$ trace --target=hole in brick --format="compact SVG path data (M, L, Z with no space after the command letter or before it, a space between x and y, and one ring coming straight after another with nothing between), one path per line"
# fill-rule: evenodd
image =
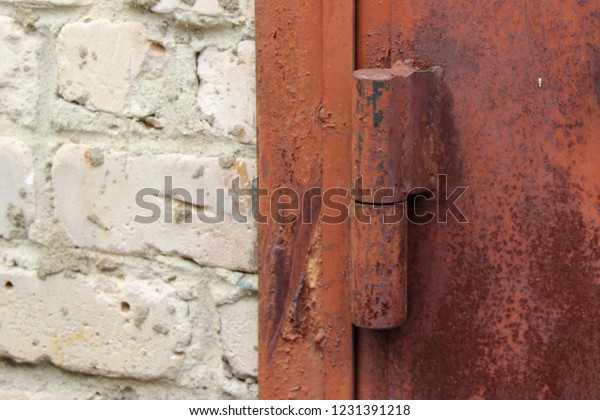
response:
M129 303L127 302L121 302L121 308L122 312L129 312L131 308Z
M5 289L10 290L14 289L13 288L13 286L12 282L8 281L5 284Z
M166 50L164 46L161 44L156 42L152 42L154 43L151 43L150 48L154 53L160 54L164 54Z

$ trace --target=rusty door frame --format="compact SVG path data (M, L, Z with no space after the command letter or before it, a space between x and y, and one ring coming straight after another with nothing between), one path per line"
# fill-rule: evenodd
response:
M355 8L353 0L302 1L262 0L256 5L258 148L258 169L261 189L270 194L279 187L292 188L301 196L312 188L326 189L350 185L350 160L352 81L354 66L354 22ZM349 225L347 221L340 224L320 224L320 217L313 217L312 223L299 223L282 226L269 217L269 222L259 225L259 365L260 399L354 399L353 327L351 323L348 273ZM310 202L309 210L322 217L327 210L317 200ZM259 202L261 213L270 213L269 199Z
M423 1L422 8L405 0L290 0L264 0L257 3L259 170L261 189L291 188L302 194L313 188L350 186L351 90L355 58L358 68L387 67L400 59L414 59L420 67L444 67L444 147L454 185L469 185L474 192L464 202L474 213L469 229L448 224L418 228L419 237L409 244L409 307L413 308L403 329L388 332L354 331L350 321L348 224L327 225L317 222L280 225L271 220L259 227L260 295L259 370L260 398L339 399L405 396L409 398L597 398L600 387L600 360L592 350L600 340L596 322L600 307L600 211L594 199L600 198L600 143L594 137L600 130L600 68L596 4L574 0L545 2L527 0L518 6L499 1L490 17L484 9L448 3L444 9L434 7L434 0ZM326 211L316 199L307 209L323 217ZM502 20L502 32L489 22L489 17ZM269 200L260 202L261 213L269 212ZM484 306L482 296L497 304ZM435 249L439 240L450 246ZM505 188L487 188L495 183ZM567 354L572 362L562 363Z

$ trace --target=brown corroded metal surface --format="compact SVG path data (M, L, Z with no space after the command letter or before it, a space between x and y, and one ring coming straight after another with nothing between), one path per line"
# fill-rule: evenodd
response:
M353 3L345 0L317 1L292 0L288 1L264 0L256 3L257 52L258 163L261 189L271 192L280 187L291 188L302 197L308 190L330 186L345 187L350 184L351 87L353 64ZM313 214L309 221L298 218L294 223L283 225L270 218L267 223L259 225L259 369L260 397L264 399L314 399L318 398L347 399L353 397L354 387L352 332L347 265L349 248L349 230L347 222L324 226L318 222L325 212L318 197L303 204L302 215ZM269 214L269 198L260 201L261 214Z
M407 269L406 265L407 245L407 219L404 215L404 203L385 205L355 204L352 209L351 259L352 263L351 306L353 324L359 327L374 329L387 329L399 327L405 321L407 312Z
M600 16L598 2L570 0L485 1L424 0L419 2L400 0L394 2L392 25L392 61L414 58L418 64L443 66L444 143L450 194L458 184L470 187L458 204L470 223L461 225L450 218L447 224L408 225L409 307L408 320L401 328L390 332L358 331L357 396L361 398L595 398L600 398L600 77ZM437 211L434 200L422 210Z
M323 0L323 104L319 116L324 131L323 156L323 191L350 186L351 169L348 164L351 158L350 146L352 131L352 73L354 62L354 15L353 0ZM353 334L350 312L349 262L350 244L350 220L345 220L341 223L323 223L323 255L322 268L323 309L322 313L323 329L327 332L328 340L323 349L323 367L325 378L324 397L328 399L352 399L355 393ZM323 208L323 216L336 217L336 210L327 205ZM350 195L337 199L349 207Z
M446 113L442 122L450 194L456 185L470 185L470 189L459 202L470 224L409 225L409 318L402 328L391 332L360 330L357 334L357 396L362 398L600 398L600 74L598 2L573 0L482 1L394 0L389 30L362 28L366 37L375 31L392 34L390 62L413 58L420 66L440 65L445 69L442 104ZM321 398L339 379L345 394L349 383L341 368L351 351L343 346L324 353L318 347L341 339L348 342L343 302L334 302L337 293L342 293L330 275L329 292L306 286L306 280L327 277L319 268L342 275L346 257L335 252L335 238L344 238L343 230L333 230L326 250L318 246L319 227L260 226L260 382L261 398ZM327 166L320 155L322 127L330 125L327 112L322 112L324 39L321 23L333 15L325 14L318 1L257 1L259 169L265 186L292 185L301 191L321 182L319 171ZM387 53L372 51L358 58L359 68L385 66ZM336 160L329 186L345 178ZM326 312L320 293L324 293L333 309ZM329 52L336 41L332 25ZM329 255L323 266L318 263L326 251ZM338 129L338 113L330 126ZM437 212L433 201L425 209Z
M355 0L356 4L356 15L360 18L356 19L355 36L356 53L355 57L357 69L368 68L391 68L391 63L392 29L389 23L391 17L392 5L394 0Z
M409 192L419 189L435 190L435 182L438 171L439 147L439 89L442 71L439 67L425 71L401 63L391 69L379 69L375 68L358 70L353 73L355 79L354 100L354 128L352 149L353 169L353 180L361 179L361 188L357 189L354 199L366 203L396 203L405 201Z
M379 399L388 399L390 394L389 389L389 372L381 367L388 363L389 359L390 347L389 342L390 334L389 330L356 329L357 338L355 346L356 368L356 398L363 399L377 395ZM378 376L376 381L374 377L375 373Z

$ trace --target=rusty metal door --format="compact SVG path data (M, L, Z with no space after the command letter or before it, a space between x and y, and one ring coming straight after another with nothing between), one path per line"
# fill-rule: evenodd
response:
M323 217L334 211L317 199L301 210L321 215L308 223L281 224L271 220L259 227L260 287L260 391L263 398L449 399L458 398L600 398L600 6L598 1L564 0L426 0L286 1L266 0L257 4L259 155L261 189L288 187L302 194L313 188L349 187L352 181L353 70L390 68L405 62L424 70L438 66L444 71L439 91L439 145L443 155L438 171L446 175L447 184L435 190L436 198L449 196L458 187L469 187L457 203L469 223L460 223L450 216L446 223L408 224L402 240L406 240L407 318L399 328L378 330L352 326L352 279L351 223L323 223ZM405 203L413 213L446 213L436 200L409 200ZM351 207L350 195L340 201ZM361 265L361 276L369 273Z

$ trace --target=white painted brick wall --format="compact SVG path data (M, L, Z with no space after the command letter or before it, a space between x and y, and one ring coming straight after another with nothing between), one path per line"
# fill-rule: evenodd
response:
M256 135L255 130L255 80L253 76L255 65L255 50L254 41L244 40L232 48L221 50L216 47L209 47L200 54L198 61L198 76L201 81L198 96L199 103L203 112L213 117L215 127L219 129L223 135L231 135L237 137L243 143L254 143ZM223 77L224 73L228 77Z
M49 7L52 6L79 6L92 4L94 0L0 0L0 2L9 3L14 3L31 4Z
M33 184L34 179L33 160L30 149L26 144L15 139L0 137L0 237L7 239L15 238L21 236L26 236L26 230L34 218L35 206Z
M0 276L3 282L0 297L0 356L9 357L18 362L36 363L47 361L65 369L82 373L143 379L175 378L181 369L185 355L185 350L191 341L191 328L187 304L178 298L173 287L157 279L116 278L104 275L73 276L57 275L40 282L35 272L16 269L0 270Z
M107 20L95 20L90 22L78 22L65 25L59 34L57 40L56 54L58 63L59 93L66 101L77 103L93 111L103 111L127 117L143 118L157 113L153 106L160 102L154 97L161 94L160 78L164 75L165 59L165 51L163 45L149 42L144 24L139 22L113 23Z
M224 190L231 188L233 178L239 178L241 187L249 188L255 175L255 161L236 159L230 168L222 168L218 158L198 158L181 154L137 156L121 152L108 152L82 145L65 145L58 151L53 164L53 180L56 217L74 243L79 246L115 253L148 255L153 253L174 254L190 258L202 265L249 272L257 270L254 256L256 229L249 216L248 223L237 222L232 215L232 199ZM154 189L157 194L147 193L144 200L160 209L161 218L155 223L135 222L136 216L149 217L153 211L137 206L135 197L144 189ZM186 204L181 197L171 197L165 193L165 179L171 177L172 187L187 190L192 200L186 212ZM223 191L223 221L216 223L203 222L198 215L198 205L202 204L201 214L212 219L220 213L217 197L219 188ZM172 212L165 212L165 202L169 202ZM247 209L251 203L247 202L243 207Z
M221 319L221 338L224 349L224 355L232 370L239 377L256 377L258 364L258 350L256 346L255 333L258 328L258 310L256 300L251 298L245 298L236 302L224 305L219 308ZM239 349L249 349L251 348L255 351L244 351L240 352Z
M242 188L249 188L256 172L254 12L254 0L116 0L104 3L87 0L0 0L0 257L0 398L255 398L257 394L257 325L256 224L235 222L231 197L225 196L223 224L206 224L195 218L185 224L186 204L178 197L165 198L165 177L172 177L173 187L190 190L193 213L201 206L207 216L216 213L216 189L230 189L232 180L239 177ZM136 204L136 193L143 188L155 188L159 193L144 200L158 205L163 217L165 204L173 204L173 222L136 223L135 215L146 216L150 213ZM202 187L210 195L200 204L194 194ZM243 213L249 212L250 197L239 203Z
M208 27L220 25L244 25L248 23L252 23L254 18L254 0L143 0L130 0L131 4L140 6L159 14L164 14L172 16L177 20L193 25L204 27Z
M0 16L0 113L29 126L34 123L36 111L38 76L38 59L40 42L37 37L29 33L12 19L4 16Z

